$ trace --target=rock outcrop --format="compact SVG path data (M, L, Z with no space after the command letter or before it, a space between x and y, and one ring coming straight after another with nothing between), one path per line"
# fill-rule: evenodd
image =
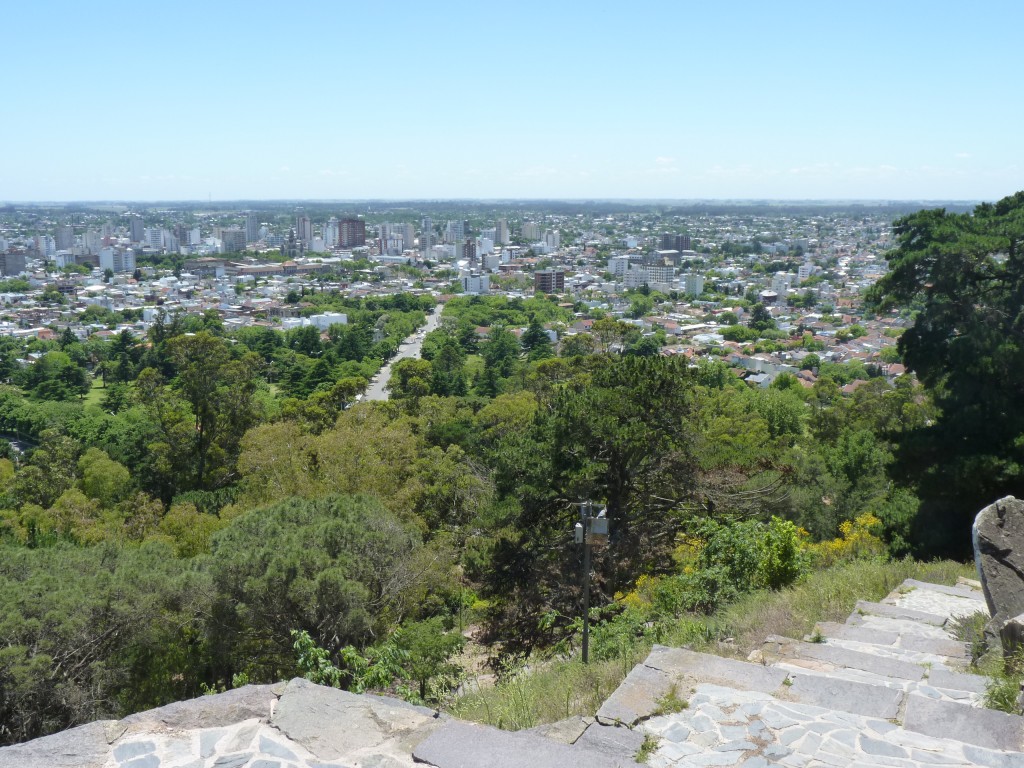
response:
M1007 496L982 509L976 517L972 530L975 561L990 615L989 635L1000 637L1005 653L1012 653L1021 642L1019 628L1024 622L1024 532L1024 501L1011 496Z

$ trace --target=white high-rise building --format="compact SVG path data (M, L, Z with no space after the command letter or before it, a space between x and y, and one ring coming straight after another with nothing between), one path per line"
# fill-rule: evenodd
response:
M99 265L101 270L105 270L109 269L116 273L134 272L136 268L136 263L134 251L130 249L123 250L107 246L99 252Z
M426 217L421 220L421 233L419 241L419 250L427 253L433 244L433 222L431 218Z
M688 295L700 296L704 292L705 279L702 275L692 274L686 274L683 281L684 287L684 293Z
M630 259L626 256L615 256L608 259L607 271L616 277L623 277L629 269Z
M508 224L506 219L499 219L496 223L495 242L499 245L508 245L510 242L510 236Z
M460 220L456 221L449 221L447 225L446 236L446 240L450 243L461 244L465 241L464 232L464 222Z
M538 224L531 222L525 222L522 227L522 237L529 242L538 241L541 236L541 229Z
M98 254L102 246L102 238L99 232L92 230L87 230L83 236L83 248L86 254Z
M259 238L259 224L257 214L252 211L246 212L245 228L246 240L247 244L258 242Z
M323 239L325 247L329 249L333 249L339 245L340 239L338 222L335 217L331 217L325 225L323 231Z
M411 250L415 248L415 226L411 223L404 223L399 225L400 229L400 233L402 237L404 250Z

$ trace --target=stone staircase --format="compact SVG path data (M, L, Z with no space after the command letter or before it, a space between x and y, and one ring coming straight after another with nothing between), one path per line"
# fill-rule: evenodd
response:
M745 661L659 645L633 670L593 718L579 717L514 733L453 719L434 711L384 697L351 694L298 679L272 686L250 686L145 712L117 721L97 722L25 744L0 749L0 768L411 768L420 765L448 768L632 768L642 744L654 737L658 747L645 753L648 766L828 767L837 768L956 766L1024 768L1024 719L979 707L986 680L963 672L968 662L964 647L949 634L950 618L986 610L978 584L964 580L954 588L908 580L880 603L860 602L844 624L821 623L807 639L771 637Z
M596 714L599 724L625 726L658 738L658 746L646 760L654 768L673 766L829 766L834 768L944 766L1024 767L1024 718L981 708L986 679L963 672L969 661L964 644L955 640L948 630L951 618L988 610L978 584L965 579L953 588L908 580L880 603L860 602L845 623L820 623L813 634L800 640L772 636L745 661L657 645L643 664L637 666ZM678 712L665 712L673 701L686 705Z

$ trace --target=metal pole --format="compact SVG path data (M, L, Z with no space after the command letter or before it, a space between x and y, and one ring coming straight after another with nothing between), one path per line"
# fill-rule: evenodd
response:
M582 658L584 664L588 664L589 654L589 622L591 563L591 546L589 541L590 527L590 518L591 506L589 501L583 509L584 537L583 611Z

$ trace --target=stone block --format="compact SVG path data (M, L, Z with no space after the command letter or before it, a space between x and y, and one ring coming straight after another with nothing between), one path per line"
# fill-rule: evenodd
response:
M943 626L947 620L945 616L904 608L890 604L864 601L858 601L854 612L851 616L871 615L888 618L911 620L938 627Z
M454 721L449 721L442 724L413 749L413 760L441 768L475 768L482 766L493 768L633 768L637 765L632 758L611 756L575 745L569 746L524 732L510 733L485 726Z
M0 768L102 768L107 761L110 748L107 736L109 727L113 721L98 721L17 745L0 748Z
M671 648L655 645L644 665L667 673L673 681L689 685L711 684L739 690L773 693L781 687L787 676L785 672L762 665L678 648Z
M142 729L138 727L159 724L172 729L185 729L223 727L254 718L266 721L270 719L272 702L276 702L283 688L278 685L249 685L222 693L173 703L162 707L131 715L120 721L121 725L129 727L134 733Z
M611 757L631 761L640 749L644 741L643 733L621 726L608 726L595 723L589 727L575 743L576 748L585 749Z
M904 722L904 728L938 738L951 739L991 749L1019 752L1024 750L1024 718L992 710L975 708L968 705L932 699L912 694L908 698Z
M650 716L658 709L659 703L671 689L672 680L666 672L653 668L644 663L634 667L620 685L602 705L596 714L598 722L609 724L621 723L630 726Z
M798 702L835 710L882 719L889 719L897 717L904 694L901 690L884 686L812 675L795 674L791 676L792 683L789 689L789 697Z

